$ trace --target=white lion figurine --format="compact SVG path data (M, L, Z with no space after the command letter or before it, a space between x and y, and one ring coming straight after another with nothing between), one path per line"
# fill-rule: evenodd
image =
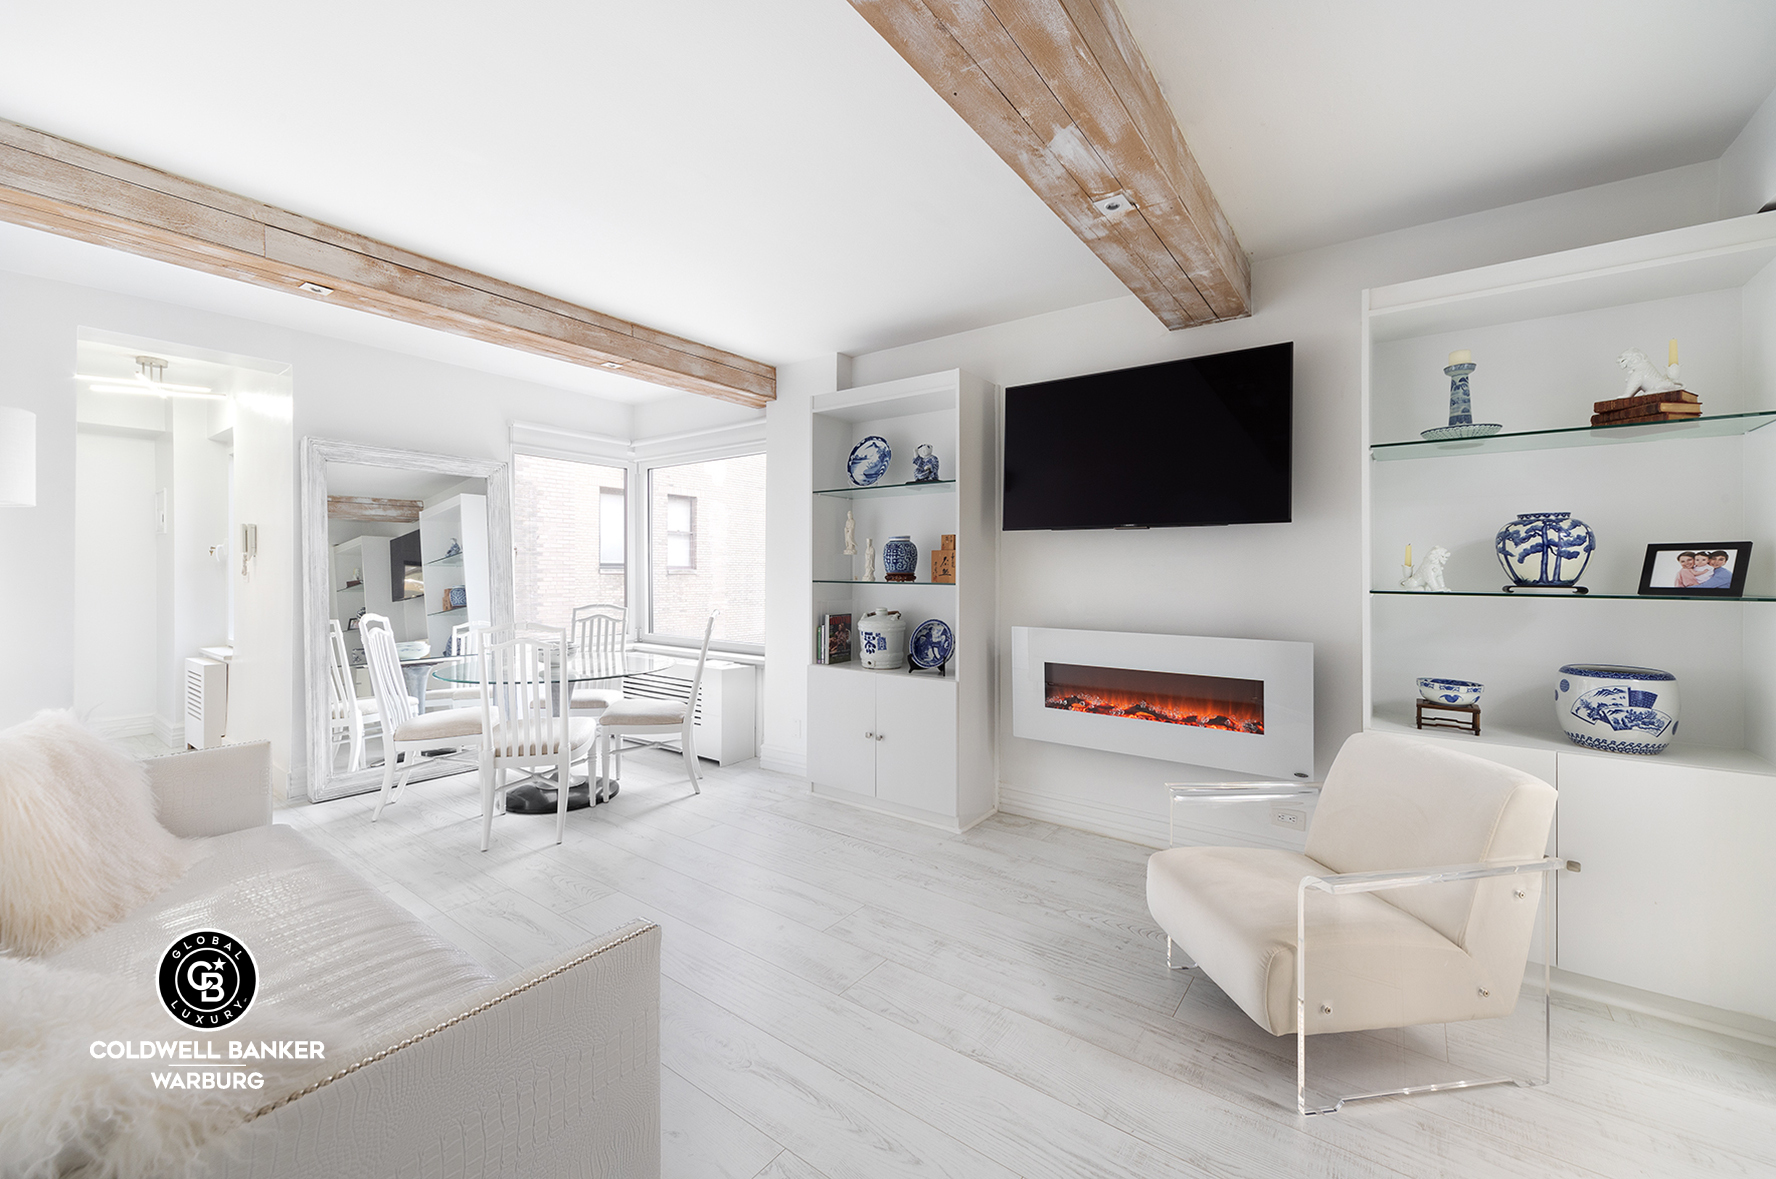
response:
M1667 374L1659 371L1642 350L1630 348L1618 357L1618 364L1628 373L1623 397L1632 397L1642 394L1655 394L1679 391L1684 387Z
M1449 592L1444 580L1443 571L1451 555L1448 549L1441 546L1434 546L1408 577L1400 583L1403 588L1424 592Z

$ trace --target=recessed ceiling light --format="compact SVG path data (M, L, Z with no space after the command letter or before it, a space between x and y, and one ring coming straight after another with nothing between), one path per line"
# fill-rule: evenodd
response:
M607 362L602 362L601 367L608 369L619 369L624 366L620 363L612 361L605 361Z
M304 281L298 285L298 289L313 294L324 296L328 296L334 293L333 288L310 281Z
M1118 192L1107 197L1096 200L1093 203L1100 213L1107 217L1116 218L1135 208L1135 204L1125 192Z

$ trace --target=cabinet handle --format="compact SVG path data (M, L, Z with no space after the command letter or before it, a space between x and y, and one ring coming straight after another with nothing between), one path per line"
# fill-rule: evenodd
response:
M872 732L865 732L864 736L866 740L867 739L871 739L876 735Z
M875 738L879 742L884 740L884 735L878 733Z

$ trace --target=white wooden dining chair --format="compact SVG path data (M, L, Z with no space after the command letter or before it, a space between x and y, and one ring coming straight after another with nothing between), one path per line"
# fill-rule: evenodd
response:
M380 718L374 697L361 697L357 695L342 628L337 619L329 619L330 750L349 741L348 773L365 767L366 738L380 733Z
M614 604L593 604L574 608L569 630L570 649L588 661L608 659L619 665L626 647L626 606ZM624 698L620 684L614 688L570 685L570 716L597 719L613 704ZM620 777L620 748L616 767Z
M461 756L477 748L483 740L485 712L480 709L453 709L420 714L415 698L408 696L390 623L384 615L365 614L360 625L375 700L380 714L384 747L383 783L372 818L377 821L386 806L394 802L410 777L421 752L451 751L447 756ZM401 768L397 782L397 762Z
M481 851L490 848L493 816L503 808L505 793L512 787L538 778L540 771L552 771L557 789L557 843L563 842L573 761L589 758L596 733L596 722L570 716L554 702L564 698L566 633L561 629L519 623L508 637L484 643L480 654L480 714L490 735L479 750L482 821ZM522 771L516 780L507 778L510 770Z
M443 680L437 676L435 668L427 685L426 700L427 710L478 706L480 697L478 682ZM451 635L440 654L447 658L461 658L478 655L483 637L491 629L488 623L459 623L452 627Z
M610 705L598 718L600 779L609 780L613 740L619 745L627 736L634 736L662 740L674 726L679 729L680 748L687 774L695 792L700 794L700 779L696 754L694 729L697 703L717 611L710 613L688 697L685 701L624 698Z

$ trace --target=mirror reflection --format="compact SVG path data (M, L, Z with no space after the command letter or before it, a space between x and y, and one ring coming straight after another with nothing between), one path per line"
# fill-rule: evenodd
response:
M396 644L401 673L416 713L475 705L473 689L434 678L433 669L450 658L472 626L492 624L486 479L331 461L326 467L329 652L333 684L329 751L332 774L348 774L381 765L385 755L363 642L365 619L386 618Z

